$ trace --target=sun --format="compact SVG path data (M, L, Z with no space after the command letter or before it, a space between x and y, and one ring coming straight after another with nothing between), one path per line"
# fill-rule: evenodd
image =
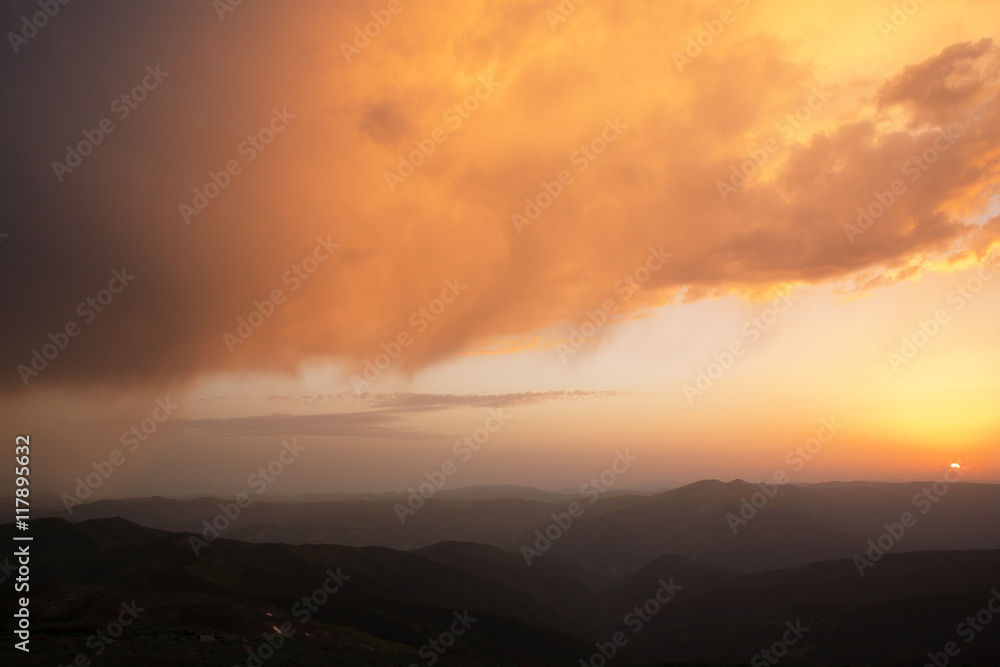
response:
M960 469L961 467L962 466L958 463L951 463L950 466L951 468L956 469Z

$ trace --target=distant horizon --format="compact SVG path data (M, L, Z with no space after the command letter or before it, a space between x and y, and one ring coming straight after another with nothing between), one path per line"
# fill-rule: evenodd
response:
M728 480L707 478L686 482L667 482L646 484L638 486L616 486L603 493L609 496L632 495L655 495L705 482L717 482L721 484L742 483L751 486L771 483L781 486L786 485L804 487L831 484L932 484L942 478L910 479L870 479L807 481L791 481L776 483L766 480L753 481L736 478ZM360 491L314 491L295 493L264 492L260 494L248 494L253 500L265 500L279 498L293 500L299 498L318 496L391 496L396 497L409 495L410 490ZM485 491L489 489L512 489L564 496L568 498L580 496L579 489L566 488L552 489L514 484L502 484L498 483L451 487L445 486L436 490L430 497L442 493L455 493L471 491ZM191 500L203 498L233 499L237 494L216 493L207 491L181 494L115 495L88 498L85 503L107 500L137 500L157 498L172 500ZM966 483L988 485L1000 485L1000 480L964 478L955 484ZM34 494L48 499L61 497L61 493L45 489L36 489Z

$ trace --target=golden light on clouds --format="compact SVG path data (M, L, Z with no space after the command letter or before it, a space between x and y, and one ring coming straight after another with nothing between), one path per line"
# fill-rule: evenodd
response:
M938 284L979 270L1000 244L997 198L1000 158L1000 11L989 2L928 3L900 16L892 4L731 1L581 3L571 14L546 1L401 3L387 15L384 4L305 2L243 4L218 19L213 9L186 5L95 9L86 19L66 11L17 57L0 66L18 96L5 137L5 189L16 195L0 267L6 284L23 285L4 298L14 326L5 333L3 391L30 403L34 391L197 391L222 383L235 395L261 377L277 383L327 385L309 396L350 393L354 375L372 392L488 393L574 388L654 391L685 407L681 388L738 339L743 321L788 291L803 295L799 313L778 324L717 384L749 404L765 385L794 389L796 406L850 400L870 386L889 404L913 374L930 386L961 376L955 395L919 394L902 411L873 419L922 442L985 437L996 424L979 402L998 398L995 384L968 398L978 375L953 353L961 336L986 360L996 291L988 281L965 311L952 310ZM170 73L71 173L55 179L51 165L108 113L109 103L155 65ZM75 307L124 265L137 278L55 358L33 356L78 316ZM955 320L899 375L887 355L940 307ZM830 379L825 385L798 375L801 362ZM655 419L646 415L636 437L652 443ZM337 246L313 265L318 238ZM130 26L125 37L103 46L118 25Z

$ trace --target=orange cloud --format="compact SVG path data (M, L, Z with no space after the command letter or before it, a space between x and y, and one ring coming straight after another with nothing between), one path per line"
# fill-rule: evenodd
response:
M981 258L1000 241L1000 221L967 224L995 195L998 149L997 44L981 36L914 54L906 67L835 80L824 78L829 68L793 49L794 26L761 27L752 4L681 72L671 56L720 9L699 4L652 8L646 3L588 4L552 28L546 2L410 4L347 62L342 47L369 18L366 9L305 2L241 7L222 22L195 7L123 8L142 42L111 38L121 18L65 20L34 44L53 56L44 61L8 60L1 66L20 107L4 130L4 145L18 169L6 168L3 188L15 204L0 266L12 323L3 352L4 390L24 389L20 367L72 320L83 328L28 384L156 382L227 371L293 371L312 358L344 359L353 369L398 345L396 369L409 371L477 347L481 340L514 340L561 322L576 321L611 297L619 300L625 317L651 307L733 293L762 293L787 285L854 280L860 290L917 277L923 266L971 253ZM53 177L50 163L108 112L108 103L151 63L161 63L170 76L61 184ZM138 277L91 322L81 323L76 304L101 289L109 271L124 265ZM652 246L672 255L624 300L618 286L642 267ZM108 55L74 60L79 39L108 41ZM185 219L179 205L192 205L213 183L225 182L197 215ZM310 272L317 237L340 245ZM266 133L275 108L291 117L281 132ZM531 215L534 219L519 231L513 215ZM826 55L842 63L853 57L842 49Z

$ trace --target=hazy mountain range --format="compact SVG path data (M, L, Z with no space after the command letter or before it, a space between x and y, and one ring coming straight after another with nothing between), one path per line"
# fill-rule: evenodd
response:
M202 532L231 498L105 500L77 507L69 518L34 519L32 602L37 650L56 664L69 664L80 651L95 659L89 637L115 619L122 602L132 602L145 609L100 658L100 664L129 664L138 654L164 654L155 664L245 664L267 633L287 622L293 631L266 664L485 664L600 664L601 652L614 653L612 664L772 664L760 653L779 641L782 664L837 665L922 665L953 640L960 651L951 664L993 664L1000 653L1000 620L977 631L958 625L987 606L1000 584L1000 485L956 484L937 496L929 483L836 483L763 489L755 484L711 480L652 495L626 495L589 500L526 490L502 499L485 489L429 499L401 524L394 506L402 498L253 502L214 540ZM304 623L302 602L333 577L340 584ZM457 625L461 631L440 654L428 642ZM14 526L2 526L8 540Z

